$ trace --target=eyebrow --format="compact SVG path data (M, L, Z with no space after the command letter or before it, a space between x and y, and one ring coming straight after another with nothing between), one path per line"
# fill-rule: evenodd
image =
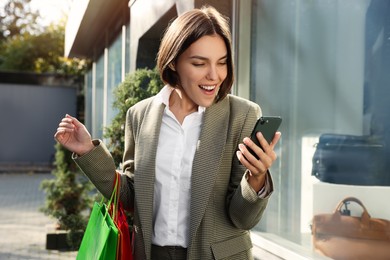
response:
M195 56L190 56L189 59L193 59L206 60L210 60L207 58L202 56L194 55ZM218 59L219 60L227 59L227 55L224 56Z

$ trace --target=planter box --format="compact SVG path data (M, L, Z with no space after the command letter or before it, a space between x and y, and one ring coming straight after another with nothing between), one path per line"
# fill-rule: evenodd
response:
M57 250L64 251L77 250L78 248L76 249L72 248L67 241L67 239L68 231L61 230L55 231L46 234L46 249L49 250ZM78 234L79 234L82 239L83 234L84 233L80 231Z
M56 231L52 233L47 233L46 238L46 249L49 250L70 250L71 247L70 246L67 242L67 236L68 232L66 231Z

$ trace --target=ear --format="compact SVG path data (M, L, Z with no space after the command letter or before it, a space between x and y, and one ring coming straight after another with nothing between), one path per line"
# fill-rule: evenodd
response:
M172 71L176 71L175 67L173 63L169 63L168 66Z

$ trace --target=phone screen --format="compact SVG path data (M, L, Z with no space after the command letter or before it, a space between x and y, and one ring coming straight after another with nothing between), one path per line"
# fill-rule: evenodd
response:
M282 121L282 118L278 116L264 116L259 118L251 134L251 139L257 146L261 147L261 146L256 136L256 132L261 132L264 137L267 141L269 143L271 142L276 132L280 126ZM252 150L248 149L254 156L258 159L258 157Z

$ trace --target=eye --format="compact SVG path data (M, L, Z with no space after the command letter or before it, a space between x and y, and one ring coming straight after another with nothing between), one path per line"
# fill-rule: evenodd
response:
M221 60L223 61L219 61L218 64L219 65L223 66L227 64L227 60Z
M192 65L196 67L200 67L206 65L203 63L193 63Z

